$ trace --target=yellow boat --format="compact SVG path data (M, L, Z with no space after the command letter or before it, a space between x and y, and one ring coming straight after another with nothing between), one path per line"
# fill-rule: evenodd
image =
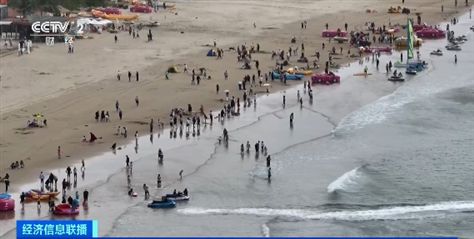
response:
M94 17L98 17L109 20L121 20L130 21L138 19L138 15L135 14L131 15L127 15L111 14L107 14L101 11L94 9L91 12Z
M313 71L309 70L304 71L302 70L296 70L293 68L289 68L285 71L290 74L305 75L312 75L313 73Z
M396 39L395 40L395 46L398 48L406 48L407 46L407 38L405 37L400 37ZM414 39L414 47L420 47L422 45L423 41L423 40L415 36Z

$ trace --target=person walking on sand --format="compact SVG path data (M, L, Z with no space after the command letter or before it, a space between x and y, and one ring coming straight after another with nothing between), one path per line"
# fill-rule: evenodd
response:
M454 61L456 65L457 63L457 55L455 53L455 57L454 55L455 59Z
M228 73L226 69L224 73L225 80L228 80Z
M131 82L131 78L132 74L129 70L128 72L128 76L129 82Z
M118 38L116 34L114 37L115 44L116 43L118 42Z
M220 88L219 84L216 84L216 94L219 94L219 88Z
M118 71L117 76L117 80L120 81L121 79L120 71Z
M266 164L267 168L269 168L271 163L271 158L269 154L266 159Z
M136 80L138 83L139 79L139 72L137 70L136 75Z
M39 179L40 177L40 181L41 187L42 189L44 185L44 179L45 177L42 171L40 173Z
M120 108L118 113L119 115L119 119L122 120L123 114L121 109Z
M180 180L182 180L184 170L182 170L179 172Z
M58 145L57 152L58 159L61 159L61 147L59 146Z
M7 193L9 188L10 182L9 178L4 178L3 181L4 179L5 189L5 193Z
M287 96L283 95L283 107L285 107L286 103L286 97Z
M150 133L153 133L154 127L154 121L152 117L150 120L149 126L150 130Z
M139 99L137 95L135 98L135 102L137 107L139 106Z

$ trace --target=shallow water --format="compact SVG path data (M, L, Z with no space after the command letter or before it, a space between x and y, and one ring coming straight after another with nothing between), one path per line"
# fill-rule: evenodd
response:
M132 143L116 153L107 153L88 161L85 179L79 179L80 190L87 188L92 191L88 211L83 211L78 218L99 219L100 235L124 236L203 236L207 235L248 236L353 236L420 235L473 237L474 203L473 169L474 115L473 32L468 32L469 41L463 45L463 51L457 53L460 63L453 65L454 53L446 51L443 57L428 56L431 50L444 47L445 40L427 41L420 51L430 65L428 70L399 86L385 81L385 73L376 71L370 62L366 62L374 76L366 79L351 76L363 67L356 63L339 71L343 79L341 85L316 87L314 103L310 105L301 87L260 97L256 107L246 108L238 120L226 120L224 125L230 132L229 148L216 142L224 126L216 122L213 127L205 126L197 137L169 139L169 130L153 134L153 143L148 136L138 138L138 148ZM192 199L171 210L152 210L146 207L141 188L143 182L151 186L153 196L188 187ZM264 156L253 154L253 143L262 139L272 155L272 180L268 182ZM124 167L126 153L134 161L132 185L140 194L138 198L129 198L126 194L127 188ZM18 210L13 219L50 218L45 209L38 213L33 205L27 205L24 211ZM251 142L251 154L240 155L240 143ZM460 34L466 32L472 21L458 24L453 29ZM165 165L158 165L156 154L159 147L165 151ZM14 219L3 221L1 235L14 227ZM156 190L155 178L158 172L163 175L164 189ZM301 91L305 101L302 110L296 103L296 89ZM383 56L380 65L384 66L388 60L396 61L399 57L396 53L390 56ZM289 115L293 111L295 115L294 129L289 127ZM287 97L286 109L281 106L282 93ZM180 180L177 173L184 169L184 179ZM52 172L63 175L63 168ZM24 190L37 186L25 185Z

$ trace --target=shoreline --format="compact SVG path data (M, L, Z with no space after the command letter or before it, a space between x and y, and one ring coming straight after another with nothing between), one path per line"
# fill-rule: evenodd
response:
M59 168L63 166L55 167L51 167L54 165L52 164L59 165L65 165L69 164L70 165L79 162L82 157L80 157L86 155L91 154L96 156L96 157L105 153L109 152L107 149L107 151L103 149L98 149L97 145L95 148L97 149L93 150L93 152L82 153L81 156L74 156L74 163L69 160L64 160L60 163L57 162L57 160L50 160L50 166L49 164L43 167L45 170L49 168ZM290 86L286 87L282 87L273 92L272 94L276 94L277 92L281 92L281 90L288 90L294 88L299 85L301 84L299 83L295 83L297 84L290 84ZM29 178L24 175L23 175L22 179L26 182L33 182L33 178L37 178L33 174L29 173ZM315 96L318 97L318 94L325 90L318 89L321 87L317 87L315 92ZM27 170L22 169L21 171L13 171L16 172L22 172L23 174L28 174L23 172ZM210 105L216 106L220 104L216 102L215 102ZM287 25L296 25L300 22L295 22L293 23ZM15 184L19 182L20 182L21 185L21 180L17 180L16 179ZM165 112L161 112L160 111L161 115L166 115L166 113ZM125 141L123 140L120 141L120 146ZM41 169L39 168L35 168L36 172L37 172ZM131 135L134 133L130 130L129 135ZM353 60L349 58L345 59L350 61ZM92 86L85 86L85 88L90 87L94 88ZM198 55L194 56L200 60ZM49 99L52 101L58 100L56 99ZM315 104L318 104L318 101L316 99ZM196 104L192 107L197 108ZM54 157L54 148L52 151ZM30 164L26 163L28 168ZM263 35L259 37L265 37L265 35ZM142 128L147 128L147 125ZM309 22L312 23L311 19ZM100 83L96 83L99 84L100 86ZM181 106L184 107L184 105ZM166 135L163 136L166 137ZM79 142L79 137L78 140ZM134 140L129 140L132 141ZM64 162L67 161L69 162ZM86 164L87 166L87 161Z
M81 145L80 140L78 140L79 145L76 143L76 148L82 148L70 151L71 153L66 153L66 158L69 158L68 162L65 160L58 161L54 159L50 159L45 166L39 167L39 162L33 165L35 166L34 170L37 172L42 170L46 171L48 169L52 167L63 167L71 164L75 164L79 163L82 159L96 156L108 151L111 149L105 149L96 145L91 149L91 147L87 146L89 148L84 149L84 146L79 146ZM88 91L87 87L91 89L98 87L96 85L100 86L109 82L111 78L114 82L113 76L111 76L106 78L95 83L89 84L74 90L68 93L67 91L60 96L47 99L29 106L16 110L6 113L7 117L13 115L17 114L22 111L26 108L37 108L36 105L48 105L50 101L57 102L61 97L66 98L78 98L77 93L80 92ZM297 82L291 82L286 86L279 84L278 81L275 81L276 85L271 86L277 89L270 90L271 93L279 92L279 91L294 87L297 85L302 84ZM15 185L17 182L21 184L33 181L33 178L37 178L30 172L24 173L31 176L27 179L24 174L20 180L15 179L12 175L11 176L14 180L11 181L16 182L11 185L11 189L15 190ZM262 30L260 35L255 36L250 39L252 40L244 41L240 41L240 43L249 42L258 42L258 39L261 39L267 37L273 33L272 30ZM222 101L215 101L211 103L213 101L208 101L205 108L212 107L212 109L218 109ZM172 60L166 60L163 65L173 65L172 62L185 62L186 57L182 57ZM133 142L133 139L120 139L112 139L112 142L116 141L118 145L127 144ZM340 60L335 60L342 65L346 65L348 63L353 61L356 62L358 58L354 59L352 58L344 57L342 61ZM299 25L300 21L295 21L287 24L283 24L281 28L286 29L291 28L291 26ZM143 130L148 128L147 122L143 121L144 125L146 123L145 127L138 125L136 127L140 127L139 134L141 136L146 135ZM0 171L1 175L10 170L6 170L4 169L10 165L8 161L4 166L2 163L2 168ZM192 54L193 58L202 58L201 54L206 51L203 51L198 53ZM159 118L163 119L167 114L166 112L159 112ZM153 64L141 69L146 72L150 68L154 68ZM456 15L462 15L462 9L465 12L469 10L463 7L462 7L461 12L453 13ZM321 57L323 60L327 56L327 52L323 52ZM379 18L383 18L383 15L387 15L387 13L379 13ZM313 17L309 22L316 22L317 17ZM324 38L318 37L317 41L327 41ZM29 167L32 163L25 160L25 164ZM227 45L222 49L226 49L231 46L235 46L236 44L231 45ZM89 119L85 124L94 124ZM137 120L131 120L138 124L142 124ZM113 135L110 131L107 136L113 137ZM349 44L339 44L345 47ZM54 158L54 148L51 154ZM6 117L2 111L2 118ZM111 141L107 141L107 144L111 145ZM106 141L97 143L98 144L106 143ZM132 129L129 133L129 135L132 135ZM358 12L348 11L355 14ZM315 71L320 73L321 69ZM300 36L305 33L300 32ZM149 117L145 117L145 119L149 120ZM73 157L73 162L69 161ZM162 67L163 70L168 67ZM26 171L28 170L22 169L21 171ZM193 108L197 108L196 104ZM20 171L12 171L16 173ZM199 48L194 50L199 51ZM42 130L40 129L32 129L35 130ZM86 150L88 152L85 152L82 150ZM309 36L303 37L303 39ZM112 130L115 127L111 127ZM78 154L76 154L80 151L82 151ZM397 16L402 16L400 15L394 15ZM76 137L79 139L80 136ZM183 107L185 105L180 105ZM183 73L179 73L180 75ZM157 119L153 117L155 120ZM164 125L168 128L168 126ZM116 125L117 123L113 124Z

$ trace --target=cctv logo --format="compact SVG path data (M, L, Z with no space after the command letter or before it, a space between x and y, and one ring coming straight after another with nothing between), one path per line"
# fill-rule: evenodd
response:
M64 23L56 21L48 21L44 22L36 21L31 26L31 28L33 32L38 34L43 33L43 34L60 33L64 33L66 32L69 25L69 22L64 22Z

